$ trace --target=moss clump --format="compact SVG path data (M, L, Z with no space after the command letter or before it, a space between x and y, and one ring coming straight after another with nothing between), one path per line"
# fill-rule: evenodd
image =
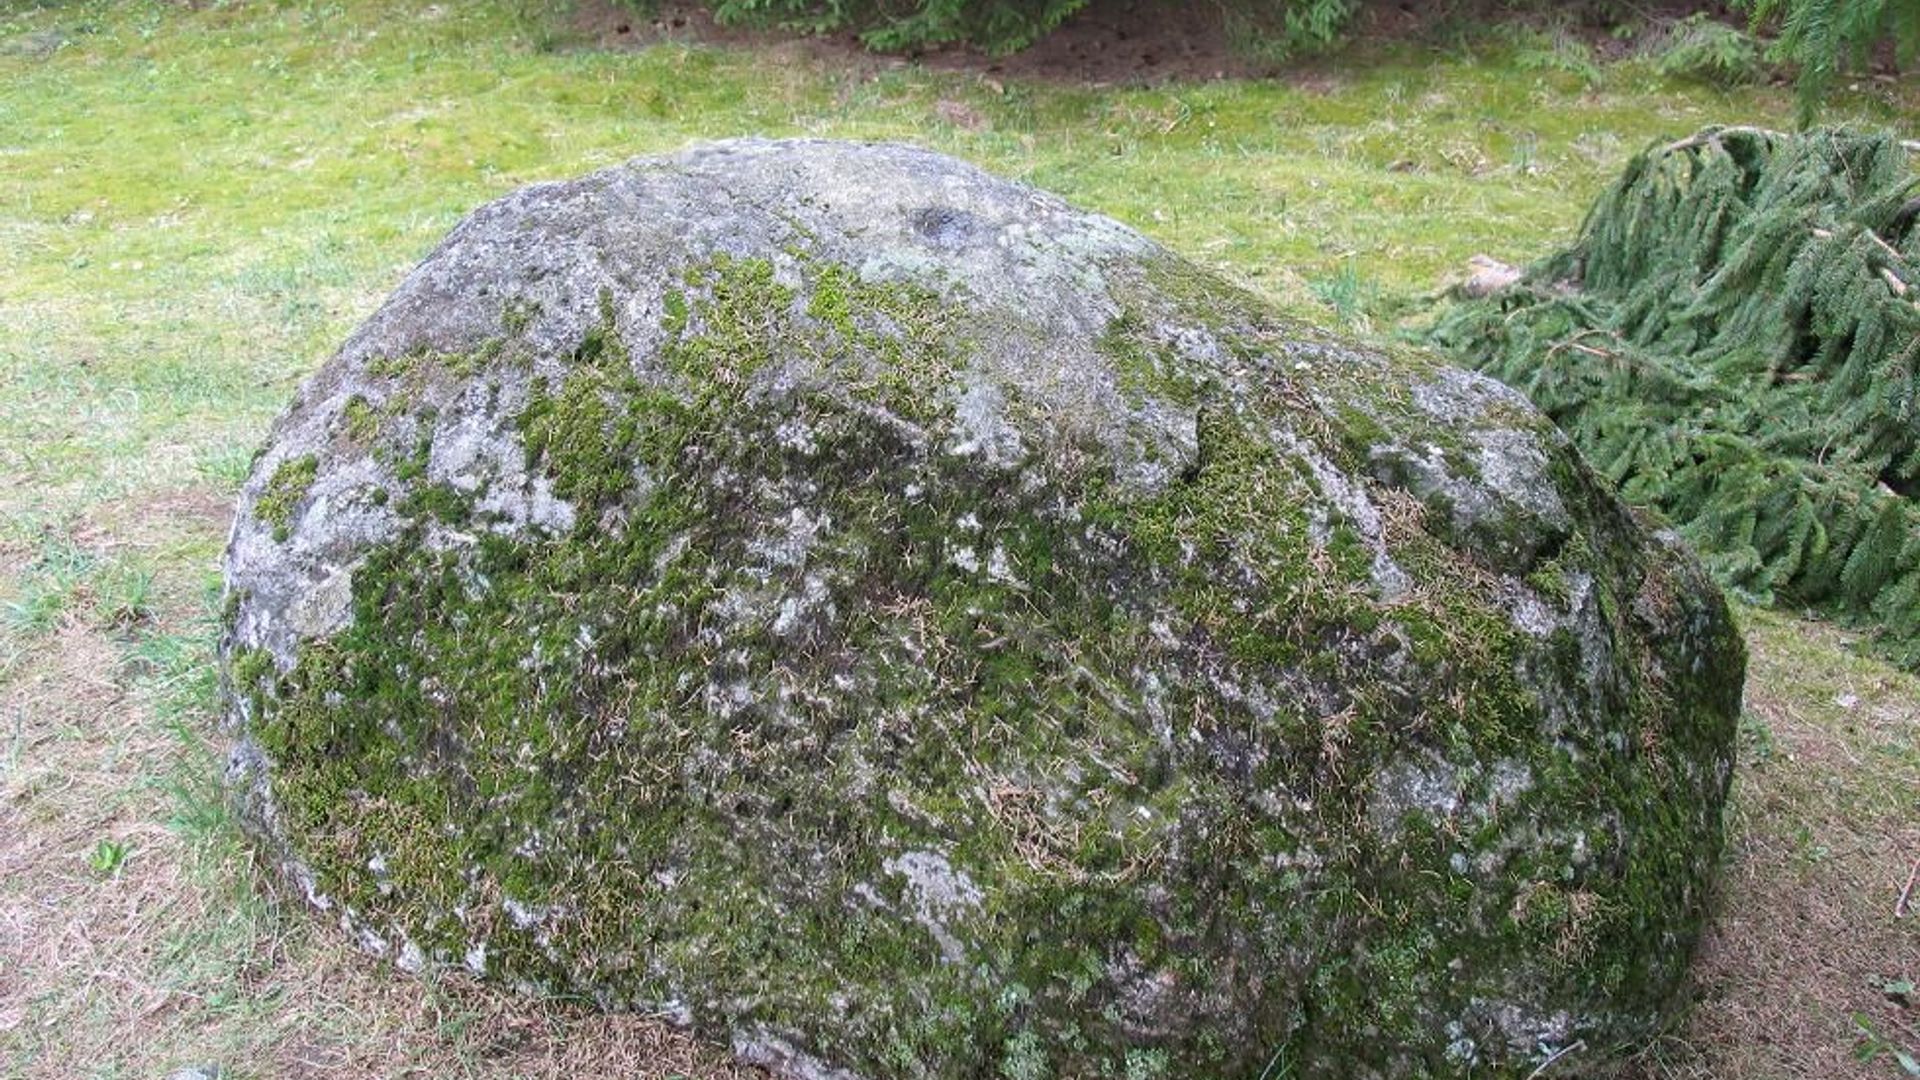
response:
M289 537L292 520L300 502L304 499L318 472L318 459L314 454L308 454L284 461L276 468L254 505L254 513L262 521L272 527L274 541L283 542Z
M402 514L415 519L431 519L443 525L459 526L467 522L473 513L473 497L446 484L431 484L419 487L404 501L400 509ZM386 497L382 488L371 496L376 505L384 504Z
M501 321L502 330L510 337L519 338L524 336L540 313L539 303L523 298L515 298L505 303L502 308Z
M1169 349L1152 338L1145 323L1135 311L1124 311L1109 323L1096 345L1100 353L1111 362L1129 402L1137 405L1149 400L1165 401L1177 406L1190 407L1198 403L1203 386L1187 363Z
M382 418L379 410L363 395L353 394L342 408L342 427L348 437L362 443L369 442L379 434Z
M240 649L228 658L228 671L234 685L248 691L254 691L273 671L271 654L263 649Z
M869 400L884 402L919 422L933 419L944 407L943 397L951 373L964 363L972 345L957 329L965 320L931 290L915 284L870 282L838 264L821 264L812 283L806 305L807 315L832 330L842 356L864 355L864 378L858 381L859 392Z

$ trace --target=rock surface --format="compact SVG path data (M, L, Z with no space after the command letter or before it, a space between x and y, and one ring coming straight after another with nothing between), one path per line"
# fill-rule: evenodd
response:
M1553 1075L1582 1075L1658 1025L1691 953L1717 852L1745 659L1721 598L1674 539L1636 523L1519 395L1421 356L1362 349L1297 324L1113 222L946 158L904 147L749 141L704 147L510 195L467 219L300 391L247 482L226 562L224 662L243 815L288 881L374 952L658 1012L795 1077L1520 1077L1576 1041Z

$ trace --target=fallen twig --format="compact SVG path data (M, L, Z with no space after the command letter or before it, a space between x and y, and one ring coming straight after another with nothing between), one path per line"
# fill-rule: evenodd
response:
M1899 251L1871 230L1863 230L1864 234L1887 254L1897 262L1904 260L1905 256Z
M1916 881L1920 881L1920 859L1916 859L1896 903L1894 910L1894 918L1905 918L1910 912L1910 904L1916 885Z
M1543 1075L1549 1067L1562 1058L1585 1048L1585 1043L1582 1038L1553 1053L1528 1075L1527 1080L1535 1080Z
M1662 153L1668 154L1705 145L1719 143L1724 136L1735 134L1749 134L1771 139L1784 139L1789 137L1786 133L1750 125L1735 125L1708 129L1689 137L1674 142L1663 148Z

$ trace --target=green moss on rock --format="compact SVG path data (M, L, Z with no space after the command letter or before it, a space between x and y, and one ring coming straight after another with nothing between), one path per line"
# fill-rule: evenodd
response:
M417 410L392 420L397 447L355 449L393 499L315 527L353 544L294 588L238 541L226 660L266 792L252 816L285 851L288 872L386 951L671 1014L797 1076L823 1062L865 1076L1263 1076L1524 1076L1560 1045L1614 1046L1655 1030L1692 947L1714 858L1742 657L1718 598L1684 557L1648 538L1536 420L1424 361L1353 350L1267 314L1253 299L1091 222L1079 240L988 244L1101 299L1061 315L1048 294L1010 302L995 279L862 272L815 227L585 291L587 311L510 295L497 322L525 343L574 317L573 345L529 357L486 344L415 369ZM985 242L980 215L910 208L904 228L937 253ZM563 499L570 528L533 528L508 508ZM330 608L325 633L279 633L289 614Z
M314 454L306 454L282 462L274 471L253 507L255 516L272 527L274 540L282 542L288 538L294 515L317 474L318 460Z

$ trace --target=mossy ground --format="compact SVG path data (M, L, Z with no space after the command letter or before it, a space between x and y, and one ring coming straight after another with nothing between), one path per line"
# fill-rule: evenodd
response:
M152 1075L191 1060L220 1059L235 1075L554 1074L723 1075L725 1066L639 1020L601 1020L554 1003L534 1006L451 982L392 982L314 925L266 902L211 789L213 576L234 493L266 424L306 374L464 211L508 188L704 138L752 132L911 138L1051 188L1246 279L1301 313L1368 323L1479 252L1520 260L1571 236L1580 210L1635 147L1715 121L1786 123L1786 92L1765 87L1722 93L1662 82L1634 64L1601 69L1595 79L1528 67L1508 44L1386 48L1270 83L1118 91L1036 86L905 69L842 70L686 45L618 55L574 48L563 23L507 5L344 1L240 6L97 2L13 5L0 15L0 44L53 30L65 43L46 59L0 47L0 324L0 591L7 603L0 639L0 958L0 1069L25 1076ZM1916 977L1915 923L1890 914L1914 854L1916 683L1848 654L1839 634L1766 615L1752 624L1756 666L1728 889L1702 972L1707 994L1693 1022L1643 1064L1651 1075L1897 1078L1891 1057L1857 1061L1857 1012L1880 1038L1920 1047L1887 985ZM1920 105L1912 82L1868 83L1839 102L1836 117L1905 124ZM97 839L122 842L130 853L117 872L94 872L85 858ZM941 102L963 103L986 123L955 124ZM1548 896L1524 909L1541 919L1562 909Z

